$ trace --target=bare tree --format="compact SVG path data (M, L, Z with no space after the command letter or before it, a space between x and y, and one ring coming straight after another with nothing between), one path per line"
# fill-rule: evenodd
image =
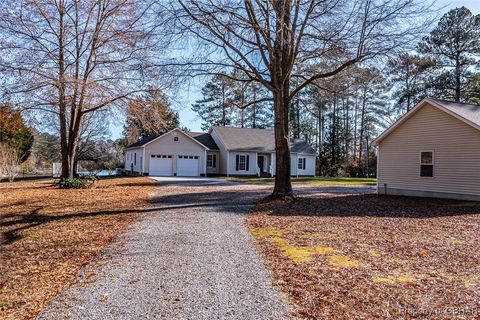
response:
M58 120L61 144L62 166L62 178L71 178L76 175L75 168L76 155L85 117L109 106L123 104L126 98L148 87L147 83L155 76L151 69L147 75L144 70L162 52L160 44L164 44L167 38L163 37L160 43L157 38L159 27L158 18L161 12L153 8L155 1L145 0L21 0L0 4L0 69L9 79L2 84L2 94L17 99L24 109L53 113Z
M208 52L208 57L185 64L192 70L206 72L204 66L214 66L218 68L208 71L221 73L220 68L240 71L248 80L261 84L271 91L274 103L275 119L276 175L273 196L285 197L292 194L290 175L289 124L289 115L292 99L302 90L319 79L328 78L343 71L356 64L386 55L401 46L405 47L424 30L425 25L421 23L426 8L412 0L342 0L330 1L308 0L206 0L186 1L178 0L176 20L183 29L193 34L208 50L197 50L197 52ZM326 66L319 71L311 65L320 65ZM240 78L235 80L244 81Z
M20 157L17 150L9 145L4 143L0 143L0 181L4 177L8 178L9 182L13 182L15 178L19 173Z

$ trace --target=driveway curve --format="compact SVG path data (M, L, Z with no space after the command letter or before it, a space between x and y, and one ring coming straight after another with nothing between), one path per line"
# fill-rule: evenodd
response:
M265 268L264 263L254 246L252 237L244 226L244 217L253 201L268 193L269 189L262 186L240 184L214 179L157 178L158 190L154 197L158 209L143 216L119 237L118 241L106 247L96 260L84 268L80 281L56 297L36 319L247 319L282 319L287 317L288 308L280 292L272 286L270 274Z

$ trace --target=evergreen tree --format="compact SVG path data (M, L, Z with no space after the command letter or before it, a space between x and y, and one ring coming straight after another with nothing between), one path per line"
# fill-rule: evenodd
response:
M202 130L206 131L210 126L226 126L231 124L233 119L231 102L232 100L232 81L226 77L220 76L214 76L201 90L203 98L196 101L196 103L192 105L192 110L199 115L202 120Z
M438 24L424 40L420 45L420 51L435 59L437 67L439 71L439 76L432 78L432 86L440 97L457 101L470 101L470 94L467 90L469 81L473 76L472 68L476 66L479 60L480 52L480 15L473 15L471 11L464 7L452 9L443 16Z
M231 77L219 76L214 76L202 89L202 99L198 100L192 106L192 110L197 113L202 120L202 130L207 130L212 126L229 126L257 128L265 128L272 127L273 123L273 108L271 100L268 95L268 91L262 86L254 82L250 82L239 77L240 76L232 72Z
M426 96L427 81L430 69L434 66L434 60L414 54L402 54L397 57L389 61L387 70L390 75L390 83L395 88L392 96L398 108L403 112L407 112L422 99Z

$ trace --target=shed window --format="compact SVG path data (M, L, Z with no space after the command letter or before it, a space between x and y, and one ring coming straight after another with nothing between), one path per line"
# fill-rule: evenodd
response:
M175 136L174 139L175 142L179 141L179 137L177 136Z
M432 151L427 151L425 152L421 152L420 158L420 176L423 177L433 177L434 175L434 152Z
M298 158L298 166L297 168L301 170L305 170L306 168L306 158Z

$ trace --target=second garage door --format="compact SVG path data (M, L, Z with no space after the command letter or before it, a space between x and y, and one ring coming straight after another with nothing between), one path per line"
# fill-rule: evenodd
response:
M199 176L199 157L197 156L179 155L177 161L177 176Z

